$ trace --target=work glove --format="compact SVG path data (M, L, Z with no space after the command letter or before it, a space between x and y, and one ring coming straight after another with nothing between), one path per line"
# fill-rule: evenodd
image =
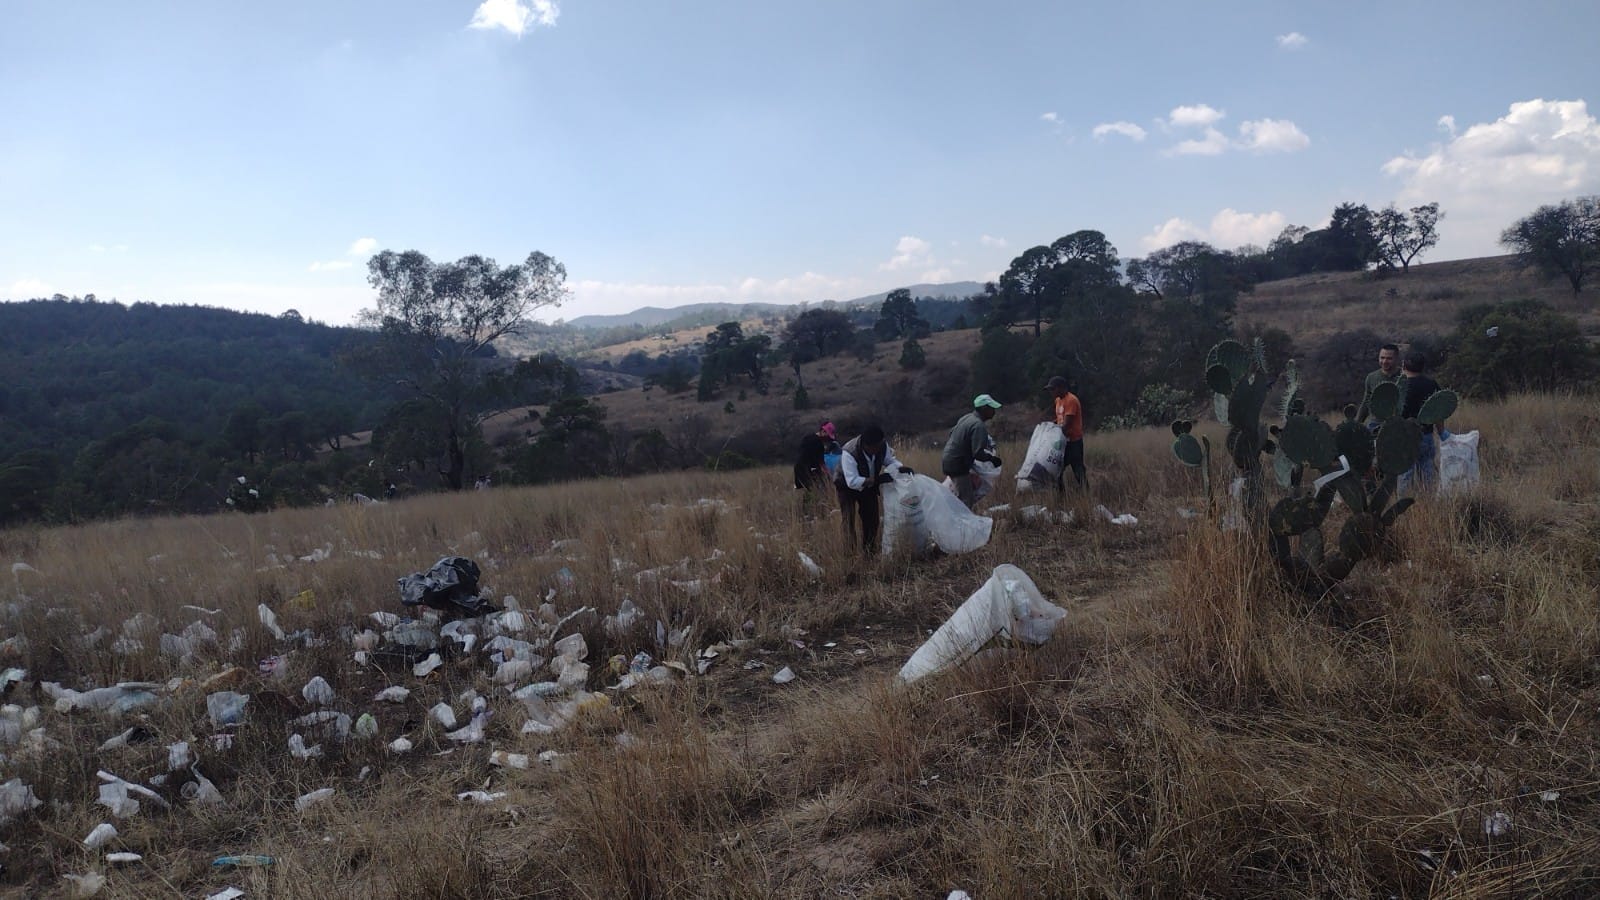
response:
M990 461L994 466L998 467L1003 468L1003 462L1001 458L991 454Z
M877 476L875 484L880 485L884 485L893 483L894 479L890 473L881 473Z
M907 466L901 466L898 470L899 473L905 475L915 475L913 469Z

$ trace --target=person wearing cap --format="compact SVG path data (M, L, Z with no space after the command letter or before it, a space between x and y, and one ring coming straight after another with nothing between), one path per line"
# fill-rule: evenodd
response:
M1083 418L1080 400L1072 390L1073 385L1064 376L1052 376L1046 386L1053 399L1054 423L1062 428L1064 445L1063 467L1058 471L1056 485L1058 492L1064 492L1064 475L1067 468L1071 468L1079 489L1086 489L1086 470L1084 460L1083 435Z
M830 421L823 421L815 431L805 436L801 442L797 459L794 465L794 489L806 491L808 500L828 482L829 475L825 460L827 453L837 451L836 426Z
M902 465L887 442L882 427L872 425L842 447L839 470L834 479L841 510L841 516L847 540L853 544L857 539L857 517L861 524L860 539L867 555L877 553L881 510L880 486L893 481L893 471L911 475L912 470Z
M957 488L957 495L970 510L976 502L977 481L973 469L976 462L988 462L998 466L1003 462L993 451L993 441L985 424L995 416L1002 405L987 394L981 394L973 400L973 411L963 416L951 431L943 450L941 466L943 472Z

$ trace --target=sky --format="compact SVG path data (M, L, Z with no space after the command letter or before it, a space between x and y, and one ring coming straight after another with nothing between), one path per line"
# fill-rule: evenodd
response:
M1289 224L1320 227L1338 202L1442 204L1441 241L1425 261L1496 254L1498 232L1539 205L1600 190L1600 58L1593 51L1600 4L1527 0L1512 13L1505 3L1062 2L1058 0L821 0L787 4L734 0L278 0L250 5L197 0L0 0L0 300L93 293L102 299L202 304L348 323L373 301L365 260L380 249L417 249L439 261L478 253L508 264L541 250L566 265L571 298L543 319L708 301L792 302L846 299L908 284L996 278L1021 251L1083 228L1099 229L1129 258L1184 239L1263 245Z

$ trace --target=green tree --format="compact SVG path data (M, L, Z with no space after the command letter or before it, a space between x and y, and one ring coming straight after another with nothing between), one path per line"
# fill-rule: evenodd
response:
M885 341L925 338L931 331L930 325L919 313L917 304L908 289L900 288L889 292L880 308L879 317L874 326L874 331L878 338Z
M375 308L364 312L364 320L379 327L381 340L378 352L367 357L368 368L388 374L419 398L425 399L442 421L445 462L439 473L448 489L462 489L467 462L466 446L479 434L482 421L506 408L507 394L514 394L506 380L491 377L509 367L493 357L493 341L516 333L536 310L558 304L565 298L565 267L548 255L534 251L520 264L501 267L492 260L474 254L452 263L435 263L418 251L385 251L369 260L369 283L379 292Z
M224 428L222 438L225 445L232 451L247 461L253 462L262 449L263 431L263 424L267 417L267 412L259 403L249 401L238 406L230 416Z
M1397 267L1408 273L1410 263L1422 252L1436 245L1439 239L1437 223L1443 217L1437 202L1412 208L1408 213L1400 211L1392 204L1379 212L1373 220L1372 231L1376 239L1375 256L1380 266L1391 269Z
M1002 403L1023 399L1032 393L1028 376L1027 359L1030 340L1005 328L989 328L982 333L979 346L970 360L970 388L973 394L989 393Z
M1537 269L1548 278L1566 277L1575 296L1579 293L1586 277L1600 269L1600 196L1591 195L1540 207L1501 233L1500 243L1515 253L1521 267Z
M921 369L926 366L927 358L924 350L916 339L910 338L903 343L899 364L901 368L909 370Z

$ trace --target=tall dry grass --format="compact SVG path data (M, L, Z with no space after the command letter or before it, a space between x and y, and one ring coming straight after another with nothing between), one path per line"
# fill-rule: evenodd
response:
M1170 437L1155 430L1090 437L1091 498L1064 497L1071 526L1001 516L991 545L965 557L861 559L825 508L809 521L780 471L696 474L426 498L384 505L0 533L0 561L26 561L40 571L15 575L4 617L10 664L79 689L122 679L203 678L230 664L244 666L253 715L229 754L200 747L201 767L225 795L226 807L148 811L117 826L145 864L110 874L104 897L191 896L232 884L280 898L319 896L331 889L377 897L941 895L959 887L977 896L1593 896L1600 887L1600 683L1595 662L1600 651L1600 418L1585 397L1529 397L1463 410L1453 427L1484 429L1485 486L1465 497L1427 499L1401 520L1399 561L1362 567L1332 595L1310 603L1283 592L1251 540L1176 513L1202 507L1193 473L1170 460ZM755 645L672 687L615 695L615 708L546 739L519 735L516 705L492 693L484 667L453 660L428 680L355 666L339 633L397 605L393 579L451 552L480 560L486 585L531 607L553 589L562 612L587 604L611 613L625 597L690 640L667 655L689 663L701 646L747 636ZM181 686L142 722L158 739L121 752L93 749L132 721L45 712L48 753L8 748L2 776L27 780L48 805L4 830L6 882L20 895L49 895L98 858L76 844L105 812L90 805L97 767L134 779L163 771L166 742L205 739L203 692ZM1070 615L1049 645L999 654L907 690L891 676L918 643L1002 561L1021 565ZM314 673L329 679L347 711L375 710L385 742L403 733L418 743L407 758L355 743L318 761L296 762L284 751L288 719L304 710L298 687ZM488 746L449 747L425 709L471 688L495 697ZM324 646L292 648L282 681L253 675L257 658L285 651L256 624L257 603L276 608L284 627L329 637ZM203 616L225 639L186 668L158 652L156 638ZM612 682L604 660L656 647L653 624L616 638L591 628L592 689ZM488 765L488 748L560 752L556 765L516 772ZM213 854L270 852L279 865L243 874L210 869ZM366 700L391 680L416 690L399 708ZM334 800L296 814L292 799L323 784L339 790ZM1095 502L1140 517L1138 528L1116 528L1095 515ZM118 654L109 647L136 615L142 651ZM457 802L455 793L487 787L508 797L487 807ZM1057 502L1002 486L993 503ZM933 472L932 450L904 448L911 465ZM801 677L779 688L769 676L786 664ZM797 559L802 549L825 569L812 579ZM80 636L103 625L107 637L85 650ZM298 610L288 600L309 588L316 605ZM1499 812L1511 820L1500 835L1483 828Z

